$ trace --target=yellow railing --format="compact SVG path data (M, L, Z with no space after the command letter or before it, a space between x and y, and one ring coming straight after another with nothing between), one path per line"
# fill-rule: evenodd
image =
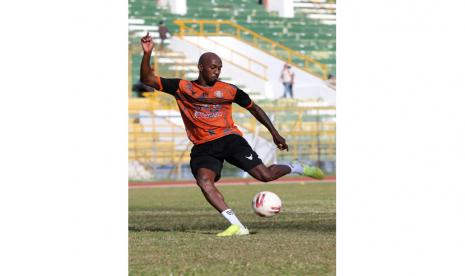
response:
M180 27L178 34L180 37L187 36L232 36L248 44L265 51L270 54L309 73L319 77L324 80L327 79L328 70L326 65L319 62L312 58L297 51L291 49L279 43L261 35L253 31L231 21L219 20L206 20L184 19L178 19L173 22Z

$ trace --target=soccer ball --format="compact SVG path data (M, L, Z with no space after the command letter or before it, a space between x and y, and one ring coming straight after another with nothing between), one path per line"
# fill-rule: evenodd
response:
M281 211L282 203L279 197L275 193L267 191L263 191L256 194L253 199L252 203L252 207L255 213L260 216L265 217L269 217L273 216L277 214Z

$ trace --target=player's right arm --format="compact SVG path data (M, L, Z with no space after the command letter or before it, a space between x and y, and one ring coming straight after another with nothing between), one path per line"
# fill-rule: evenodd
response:
M150 86L158 90L161 88L158 82L157 77L153 73L153 71L150 65L150 61L152 50L153 52L154 44L152 38L147 31L147 35L141 38L141 44L143 51L143 56L140 67L140 81L146 85Z

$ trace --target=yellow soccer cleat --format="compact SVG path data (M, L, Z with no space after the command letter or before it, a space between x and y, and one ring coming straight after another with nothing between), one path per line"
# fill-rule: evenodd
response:
M316 179L320 179L318 180L324 179L325 175L323 171L319 168L318 167L305 164L298 160L293 160L290 164L292 171L298 174L310 177Z
M246 228L242 228L237 225L233 225L235 224L231 225L225 230L224 231L217 234L218 237L224 237L238 235L247 235L249 234L249 230Z
M303 175L313 178L321 180L322 178L323 180L325 176L323 171L320 168L312 166L306 165L304 165L303 168Z

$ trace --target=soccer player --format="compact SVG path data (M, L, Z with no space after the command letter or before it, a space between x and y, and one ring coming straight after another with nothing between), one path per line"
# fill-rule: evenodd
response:
M251 114L269 130L279 150L289 150L285 140L277 131L264 111L256 104L250 98L245 92L233 85L218 80L222 67L222 61L216 54L209 52L202 54L198 62L199 75L196 81L177 79L166 79L154 75L150 65L150 59L154 45L151 37L148 32L141 40L143 55L140 68L140 79L145 84L175 97L186 129L187 135L194 145L191 151L191 157L190 166L197 183L208 202L226 218L232 224L224 231L216 235L219 236L248 235L249 231L239 220L229 206L225 203L224 198L220 191L216 188L215 184L220 178L224 160L246 171L256 179L263 182L272 181L290 173L296 173L319 179L325 176L319 168L302 164L298 161L294 161L289 164L276 164L266 167L256 153L242 136L241 132L234 123L232 119L232 106L233 102L248 110Z

